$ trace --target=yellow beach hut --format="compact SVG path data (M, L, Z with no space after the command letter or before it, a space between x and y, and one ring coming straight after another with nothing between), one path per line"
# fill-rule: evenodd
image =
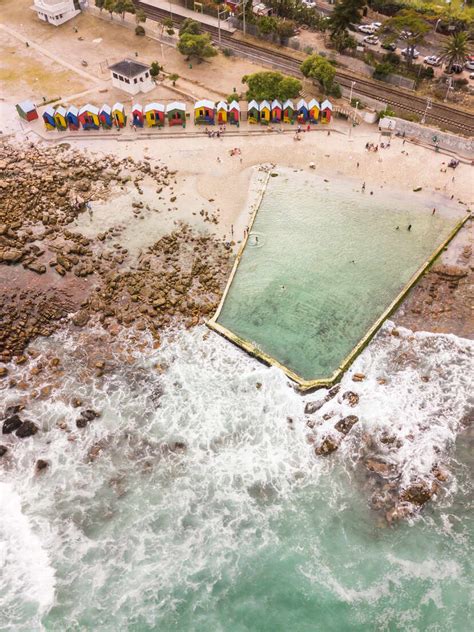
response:
M144 114L147 126L152 127L164 127L165 112L165 108L163 104L154 102L145 106L144 110Z
M260 118L260 123L266 125L270 124L271 116L271 107L269 102L265 100L263 100L260 104L259 108Z
M56 129L61 131L67 129L67 121L66 117L67 111L62 105L56 108L54 115L54 119L56 124Z
M228 105L227 103L223 101L219 101L217 104L216 108L217 116L217 123L219 124L223 124L227 123L228 115Z
M116 127L121 128L125 127L126 123L126 118L124 105L122 103L118 102L113 105L112 111L112 118L113 122Z
M320 111L320 106L319 102L315 99L314 98L309 101L308 105L309 117L309 121L312 123L318 123L319 119Z

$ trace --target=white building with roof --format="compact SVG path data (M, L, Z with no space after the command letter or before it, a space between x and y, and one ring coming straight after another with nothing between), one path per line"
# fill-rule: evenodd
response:
M34 0L34 4L30 8L35 11L40 19L53 25L58 26L70 20L80 13L80 5L78 0Z
M134 60L126 59L108 67L111 72L112 85L133 95L142 92L146 93L152 90L155 86L150 73L150 66Z

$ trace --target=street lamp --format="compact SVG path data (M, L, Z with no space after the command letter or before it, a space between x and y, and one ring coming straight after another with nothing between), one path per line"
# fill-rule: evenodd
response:
M447 102L448 98L449 92L452 88L452 77L449 77L447 81L448 86L447 89L446 95L444 99L444 102Z
M356 81L352 81L351 84L350 94L349 99L350 105L352 101L353 89L356 84Z
M432 99L428 98L427 100L427 104L420 123L425 124L426 121L427 111L432 108Z

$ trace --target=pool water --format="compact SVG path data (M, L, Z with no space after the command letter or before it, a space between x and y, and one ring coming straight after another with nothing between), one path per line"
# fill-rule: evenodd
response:
M459 213L447 208L445 200L424 197L419 193L404 193L385 190L361 190L362 183L336 179L329 181L312 174L280 169L277 177L270 178L233 280L217 318L217 323L306 381L330 378L428 258L448 237L460 220ZM433 204L439 205L433 216Z

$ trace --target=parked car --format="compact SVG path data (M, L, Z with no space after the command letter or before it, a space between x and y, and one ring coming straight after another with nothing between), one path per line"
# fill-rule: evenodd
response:
M400 37L403 39L407 39L409 37L413 35L414 34L410 31L406 30L402 30L400 33Z
M363 33L371 34L371 35L375 33L376 29L376 28L371 25L362 25L358 27L358 30Z
M452 64L451 69L450 71L447 65L445 69L446 74L450 74L454 73L455 74L459 74L463 72L463 66L459 64Z
M317 3L312 0L302 0L302 4L307 8L314 8L318 5L315 4Z
M466 69L470 70L474 70L474 56L469 56L465 64Z
M439 57L432 55L431 56L427 56L423 59L424 63L432 66L439 66L441 65L441 61L440 57Z
M375 45L379 43L379 38L374 35L369 35L365 37L364 36L363 40L366 44Z
M413 52L412 56L415 60L416 59L419 57L420 53L417 49L414 49ZM409 49L407 48L405 48L401 50L401 54L406 57L409 53Z
M383 23L375 21L377 22L372 22L372 24L371 25L375 27L377 29L381 27Z
M395 43L391 42L392 43L382 43L381 46L383 49L388 50L394 52L397 48L397 47Z

